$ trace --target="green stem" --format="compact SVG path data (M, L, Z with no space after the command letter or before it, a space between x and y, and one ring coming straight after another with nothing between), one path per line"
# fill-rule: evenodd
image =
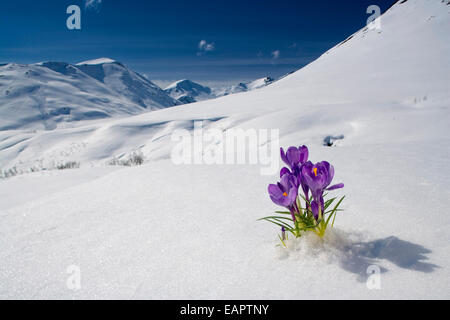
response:
M318 211L319 222L320 221L324 220L322 218L322 212L320 202L318 205L318 209L319 213Z

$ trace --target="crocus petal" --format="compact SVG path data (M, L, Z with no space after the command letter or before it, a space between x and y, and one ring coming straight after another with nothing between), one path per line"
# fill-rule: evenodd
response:
M300 151L298 148L294 147L291 147L287 150L286 155L288 161L288 165L293 169L300 163Z
M289 201L288 197L283 194L285 193L280 193L274 192L276 193L270 194L270 199L276 204L280 206L287 207L288 207L292 204Z
M334 177L334 167L330 164L328 162L328 172L327 187L330 184Z
M285 192L286 190L285 186L280 182L277 182L277 185L278 187L281 191L281 193Z
M311 209L313 213L315 219L317 220L319 216L318 207L318 205L316 201L312 201L311 204Z
M298 193L298 190L294 188L290 188L292 189L289 192L288 197L289 201L291 204L295 203Z
M282 161L289 165L286 155L283 148L281 146L280 149L280 153Z
M278 198L271 195L270 194L270 199L276 204L280 206L283 206L284 208L284 202L282 198Z
M293 185L295 185L296 179L294 176L289 173L290 174L284 174L281 178L280 183L282 186L284 190L284 191L288 191L291 187Z
M304 145L299 147L300 155L300 163L302 164L307 162L308 160L309 155L309 151L307 147Z
M327 188L326 190L333 190L341 188L345 187L344 186L344 184L342 183L338 183L340 184L336 184Z
M283 192L280 189L278 185L270 184L268 187L268 192L269 194L274 196L278 196L282 195Z
M312 163L308 161L300 166L297 175L297 179L302 188L303 191L306 199L308 199L309 188L307 184L304 176L302 172L304 166L306 168L311 165L312 165Z
M287 174L291 174L291 172L288 168L284 167L283 167L280 172L280 179L283 175Z
M330 163L326 161L318 162L315 166L317 167L319 176L319 173L323 180L323 186L324 188L328 186L331 182L334 176L334 168Z
M290 174L285 174L281 177L281 181L276 184L272 184L268 186L268 191L271 199L275 204L289 208L291 208L295 201L298 193L298 188L297 181L296 177L289 173Z
M285 200L283 195L283 191L278 187L278 185L271 184L268 188L270 199L276 204L282 206L284 206Z
M318 197L323 191L323 183L320 175L315 176L308 168L304 168L304 170L302 170L303 177L306 184L311 191L312 194L314 198L318 198Z
M292 173L290 176L291 182L293 186L297 191L298 192L299 183L297 178L296 175L292 175Z

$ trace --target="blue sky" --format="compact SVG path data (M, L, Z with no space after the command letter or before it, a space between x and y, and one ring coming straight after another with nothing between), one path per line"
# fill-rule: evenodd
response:
M0 16L0 62L32 63L51 60L73 63L100 57L109 57L120 61L134 70L146 74L152 79L166 81L188 78L205 83L245 81L269 75L275 77L300 68L365 25L369 16L366 12L368 6L375 4L384 12L394 1L390 0L327 0L317 1L285 0L270 1L262 0L221 1L217 0L167 1L119 0L86 0L61 0L38 1L34 0L2 1ZM66 8L73 3L81 8L81 30L68 30L66 26Z

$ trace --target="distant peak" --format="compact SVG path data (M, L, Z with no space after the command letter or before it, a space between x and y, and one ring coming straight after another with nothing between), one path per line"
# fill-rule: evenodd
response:
M109 58L97 58L99 59L90 60L81 62L76 64L77 65L97 65L110 63L114 63L118 62L114 60Z
M189 83L193 82L187 79L181 79L183 80L179 80L174 82L165 88L166 90L169 89L177 87L180 84L185 83Z

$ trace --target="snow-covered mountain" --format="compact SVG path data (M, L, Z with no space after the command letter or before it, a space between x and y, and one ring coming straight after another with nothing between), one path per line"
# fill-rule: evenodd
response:
M94 121L72 128L32 132L25 130L0 131L0 168L26 171L35 166L46 168L53 162L77 161L82 164L79 170L37 172L0 181L1 209L0 240L0 298L40 298L245 299L448 299L450 272L450 216L446 214L450 205L450 140L449 136L450 120L450 6L448 0L401 0L381 17L381 30L363 28L307 66L261 89L124 118ZM256 220L278 209L268 198L267 185L277 180L279 176L261 176L259 165L175 165L170 159L174 144L170 135L177 129L192 130L197 120L204 120L205 128L225 133L232 129L279 129L281 147L308 144L312 161L329 160L335 167L335 182L345 182L345 187L332 195L347 195L333 231L324 241L305 240L287 249L275 248L279 242L274 227ZM113 158L124 157L137 150L141 151L148 165L119 169L103 166ZM67 290L65 269L70 266L80 267L83 286L81 290ZM381 284L380 290L369 290L367 283L369 267L378 267ZM323 146L327 136L343 137L335 147Z
M183 104L187 104L195 102L202 101L232 94L249 91L267 86L275 81L272 77L265 77L250 82L240 83L236 85L228 86L212 89L187 79L177 81L169 85L165 90L169 95Z
M99 59L75 65L62 62L46 62L28 65L11 63L0 65L0 130L25 128L32 129L55 129L60 123L62 127L68 122L97 119L118 115L128 115L173 106L179 104L176 100L167 95L163 90L144 77L128 69L121 64L110 59Z
M114 91L119 93L134 103L146 109L153 110L176 105L176 101L170 97L158 86L145 77L127 68L119 62L106 58L103 58L94 60L82 62L76 65L80 70L101 82Z
M213 92L216 97L225 96L231 94L250 91L252 90L261 88L266 86L274 82L275 81L273 78L269 77L265 77L263 78L257 79L253 81L245 83L240 83L236 85L229 86L217 89Z
M208 99L212 98L211 94L212 92L211 88L199 84L190 80L184 79L175 82L166 87L164 90L167 93L173 98L178 100L185 104L187 103L191 103Z

